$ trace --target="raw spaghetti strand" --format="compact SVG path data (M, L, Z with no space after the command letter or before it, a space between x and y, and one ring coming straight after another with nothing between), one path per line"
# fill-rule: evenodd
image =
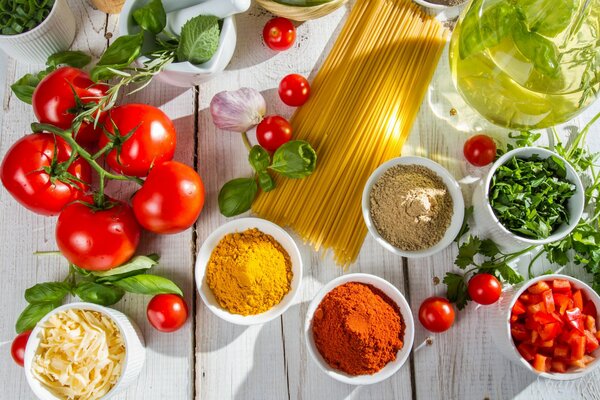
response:
M318 153L319 166L311 177L301 180L276 179L279 190L261 194L252 206L256 213L279 224L292 227L317 250L324 248L333 249L336 262L345 266L355 261L368 230L362 221L361 200L363 187L372 171L385 161L399 155L408 136L446 41L447 31L434 19L426 15L409 0L357 0L339 37L312 84L314 94L307 104L299 109L291 120L297 139L309 141Z

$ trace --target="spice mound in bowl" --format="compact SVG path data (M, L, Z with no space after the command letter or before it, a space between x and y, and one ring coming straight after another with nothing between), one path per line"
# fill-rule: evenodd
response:
M315 345L325 360L331 367L351 375L375 374L396 358L398 351L402 349L405 326L403 318L397 305L380 290L371 285L357 282L350 282L337 287L327 294L314 313L312 324L312 332L314 336Z
M206 277L208 285L220 305L231 313L243 315L254 315L262 313L277 305L290 290L293 276L290 255L274 237L262 232L255 227L238 233L227 234L219 242L212 252L207 266Z

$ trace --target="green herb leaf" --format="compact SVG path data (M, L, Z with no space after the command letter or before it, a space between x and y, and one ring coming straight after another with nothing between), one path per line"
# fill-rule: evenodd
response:
M515 3L519 16L523 20L529 31L538 33L545 36L553 37L566 29L571 21L574 12L577 8L577 2L574 0L552 0L551 2L536 0L516 0Z
M127 67L138 58L142 50L143 40L144 39L143 32L133 35L127 35L117 38L107 49L91 72L91 77L93 81L106 80L118 75L110 69L121 70Z
M93 282L82 282L76 287L74 291L77 296L84 301L105 306L109 306L117 303L125 294L121 288L117 287L107 286Z
M447 291L446 298L451 302L456 303L458 309L461 310L465 307L470 299L464 277L465 276L453 273L447 273L444 278L443 282L447 287Z
M515 45L523 55L532 62L536 70L550 77L554 77L558 75L560 62L559 59L559 53L554 43L537 33L528 31L526 27L521 24L516 24L515 28L512 32Z
M221 214L227 217L233 217L249 210L258 192L258 187L255 179L249 178L239 178L227 182L221 189L219 193L218 200L219 207Z
M461 228L459 232L454 240L455 243L459 243L462 237L467 233L468 233L470 228L468 222L471 217L473 214L473 206L469 206L471 207L465 208L465 209L463 221Z
M32 330L39 321L47 314L54 309L60 305L60 303L37 303L28 305L20 315L16 323L16 332L19 334L26 331Z
M481 245L481 240L477 237L470 236L467 241L459 246L459 252L457 257L455 263L459 268L464 269L470 265L474 265L474 259L475 255L479 252Z
M73 67L78 68L82 68L88 65L91 61L91 56L83 52L79 51L63 51L51 55L47 60L46 65L53 70L59 67L64 65Z
M252 147L249 153L249 162L254 170L258 174L267 170L271 162L269 153L261 146L256 145Z
M150 0L147 4L135 10L132 15L135 22L143 29L156 35L160 33L165 29L167 21L166 13L161 0Z
M295 140L286 143L277 149L273 156L273 162L270 169L288 178L297 179L305 178L313 173L316 167L317 155L315 151L307 141Z
M37 284L25 290L25 298L28 302L33 304L40 303L54 303L61 302L70 290L69 286L65 283L61 282L48 282Z
M483 255L487 257L492 258L501 253L501 252L497 245L494 241L490 239L486 239L482 241L481 242L479 252Z
M115 268L105 271L96 271L92 273L94 276L102 278L123 275L131 272L142 271L149 269L158 264L159 259L159 255L155 254L151 254L147 256L137 256L133 258L127 263Z
M258 174L258 180L260 188L265 192L268 192L275 189L275 183L273 179L268 172L264 171L259 173Z
M45 73L40 73L35 75L33 74L27 74L22 77L13 84L11 86L12 91L18 99L28 104L32 105L32 97L35 89L45 75Z
M177 58L179 62L189 61L191 63L196 65L205 63L209 61L217 51L219 45L220 31L219 20L217 17L200 15L191 19L185 23L182 29L179 46L177 50Z
M495 269L500 277L505 281L511 284L516 284L524 281L524 278L516 271L506 263L501 263L497 265Z
M148 295L167 294L169 293L176 294L183 296L181 289L173 282L166 278L154 275L144 274L132 276L118 281L113 282L114 285L128 292Z

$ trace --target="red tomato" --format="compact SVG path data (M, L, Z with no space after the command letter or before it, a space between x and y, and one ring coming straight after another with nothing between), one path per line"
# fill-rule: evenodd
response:
M289 19L278 17L268 21L263 30L263 37L266 44L270 49L277 51L283 51L292 47L296 38L296 31L295 27Z
M493 139L486 135L474 135L465 142L463 150L465 159L474 166L481 167L485 166L493 162L496 156L496 145Z
M296 107L301 106L306 103L310 95L310 85L306 78L297 74L290 74L283 78L279 86L279 95L282 101L287 105Z
M56 242L61 253L72 263L81 268L94 271L108 270L121 265L130 259L134 254L140 239L140 228L130 207L125 203L109 199L111 207L103 210L95 210L94 208L80 202L73 203L67 206L59 216L56 228ZM92 201L88 197L86 201Z
M184 299L177 295L173 294L160 294L153 297L149 303L147 309L147 318L153 327L162 332L172 332L181 328L187 319L188 315L188 308Z
M24 358L25 350L31 331L26 331L16 336L12 343L11 348L11 355L13 359L19 366L24 367Z
M173 161L169 161L152 168L141 189L135 193L132 202L134 212L137 220L143 228L155 233L168 234L180 232L192 226L198 218L203 208L205 191L202 180L196 171L184 164Z
M104 148L111 140L110 135L115 135L115 148L106 155L107 164L114 170L125 175L143 177L147 175L151 167L172 159L174 155L176 144L176 132L173 124L166 114L159 109L148 105L138 104L128 104L111 109L106 117L104 127L106 131L100 136L99 147ZM132 135L125 139L128 134Z
M82 104L97 103L101 97L105 96L108 89L107 85L94 83L87 72L73 67L62 67L49 74L37 86L32 97L32 102L34 113L40 122L54 125L62 129L69 129L75 117L84 108L79 108L76 99L76 95ZM93 123L83 123L80 129L75 135L77 142L84 146L91 146L96 144L102 131L100 126L94 128Z
M256 134L259 144L267 150L273 152L277 150L281 146L291 140L292 136L292 128L289 122L284 118L280 116L266 116L256 129Z
M492 304L499 300L502 290L502 286L498 279L494 275L483 273L475 275L471 278L468 284L468 292L472 300L479 304L486 305Z
M419 311L419 320L424 328L432 332L443 332L449 329L453 325L455 318L455 312L451 304L447 299L439 297L430 297L421 304Z
M62 139L46 133L28 135L20 139L8 150L0 168L0 177L3 184L13 197L23 206L36 213L43 215L56 215L68 204L83 196L88 186L81 183L67 183L55 178L63 173L64 165L59 164L67 161L72 152L70 146ZM77 158L65 171L83 182L91 182L91 168L85 160ZM57 163L52 162L55 157Z

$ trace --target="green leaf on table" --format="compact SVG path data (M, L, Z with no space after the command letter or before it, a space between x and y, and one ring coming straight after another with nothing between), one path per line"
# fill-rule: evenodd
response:
M166 13L161 0L150 0L147 4L135 10L132 15L135 22L143 29L156 35L160 33L165 29L167 21Z
M46 64L49 68L54 69L64 65L73 67L78 68L82 68L88 65L91 61L91 56L81 51L64 51L52 54L47 60Z
M474 259L475 255L479 252L481 245L481 241L478 237L470 236L467 241L460 245L458 255L455 261L455 265L462 269L474 264Z
M38 322L47 314L54 309L60 305L60 301L56 303L41 303L31 304L26 307L20 315L16 323L16 332L21 333L33 329Z
M524 281L524 278L515 270L506 263L499 263L495 268L500 277L505 281L511 284L516 284Z
M154 275L146 274L142 274L140 275L136 275L113 282L114 285L128 292L133 293L150 295L165 294L176 294L183 296L181 289L173 282L166 278Z
M151 254L147 256L136 256L126 263L118 267L105 271L95 271L91 274L100 278L104 278L124 275L129 273L138 271L142 272L153 267L153 266L157 265L160 257L156 254Z
M105 306L109 306L117 303L125 294L123 290L119 287L107 286L93 282L82 282L75 288L74 292L81 300Z
M254 178L239 178L227 182L221 189L218 196L218 203L221 214L227 217L233 217L249 210L258 192L258 187Z
M305 178L313 173L316 167L317 155L315 151L308 142L299 140L294 140L284 144L275 151L270 169L288 178L297 179Z
M268 172L264 171L263 171L259 173L258 174L258 182L260 187L264 192L268 192L275 189L275 183L273 179Z
M32 97L35 89L41 80L37 75L31 74L26 74L18 80L13 84L11 86L12 91L18 99L28 104L32 105Z
M499 250L498 246L493 240L489 239L485 239L481 241L479 252L483 255L487 257L492 258L501 253L500 248Z
M266 171L269 166L271 161L269 153L260 145L254 145L250 151L248 159L250 164L256 173L260 174L262 172Z
M205 63L209 61L217 51L219 45L220 33L219 19L217 17L200 15L188 20L182 28L179 45L177 51L177 58L179 62L189 61L191 63L196 65Z
M114 70L118 71L127 67L137 59L141 52L144 38L143 31L137 34L121 36L114 41L107 49L91 72L91 77L93 81L107 80L117 75Z
M444 278L443 282L447 287L447 291L446 298L451 302L456 303L458 309L462 310L470 299L465 281L463 275L452 273L447 273Z
M25 290L24 298L31 304L44 303L52 303L61 302L71 289L66 283L60 282L46 282L37 284Z
M465 234L469 232L470 228L468 222L471 217L473 214L473 206L472 206L465 208L463 222L461 228L459 232L454 240L455 243L459 243L461 239Z

